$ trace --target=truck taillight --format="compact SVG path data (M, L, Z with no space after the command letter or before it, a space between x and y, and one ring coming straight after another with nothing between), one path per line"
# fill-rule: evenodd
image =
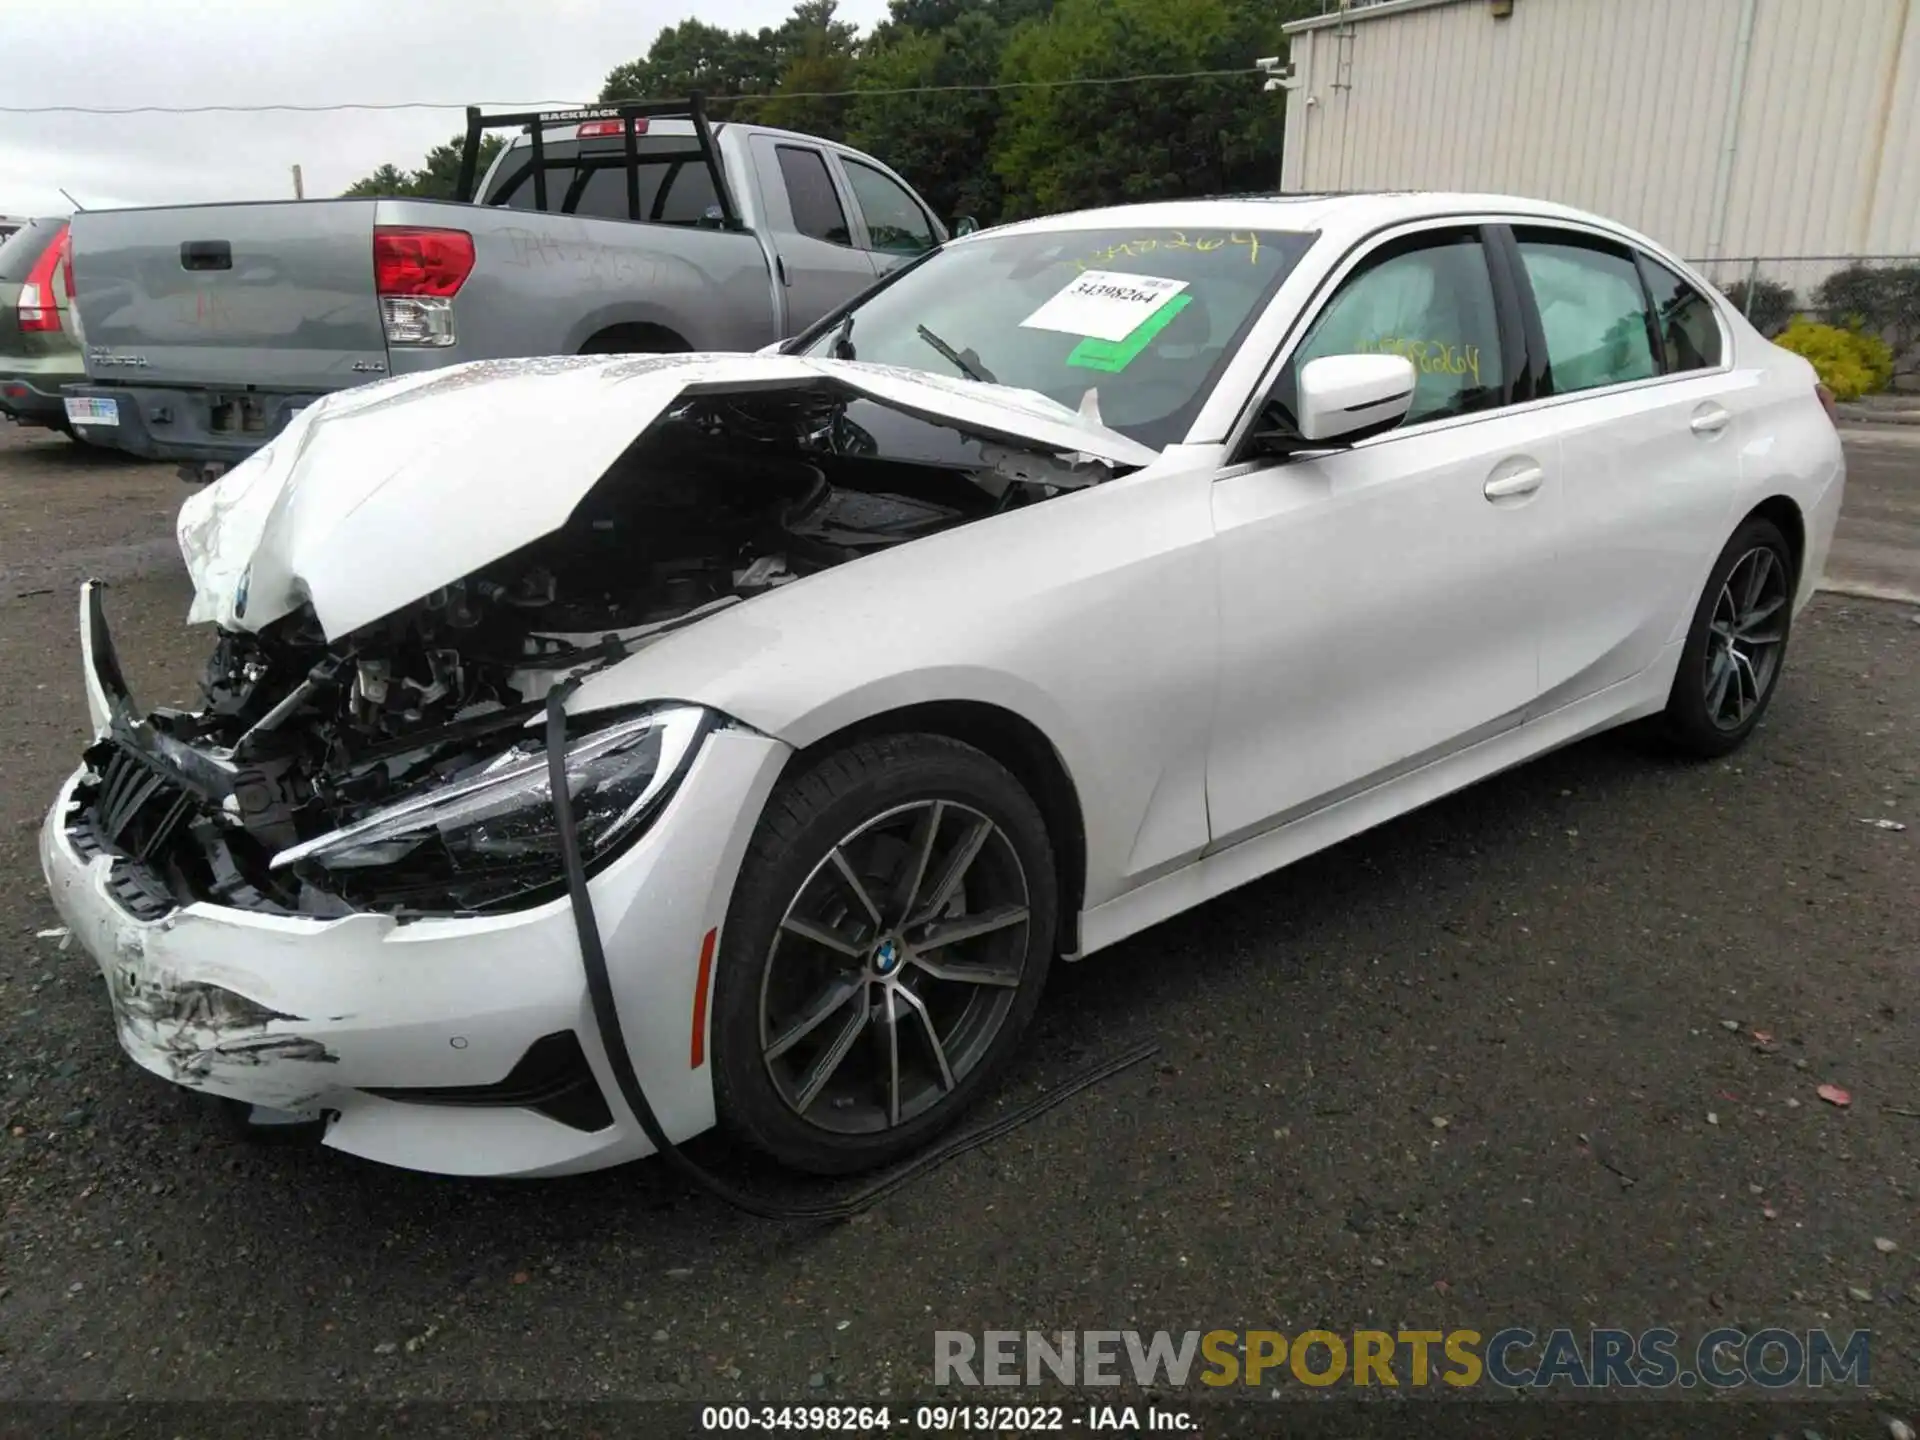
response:
M55 274L67 252L68 228L64 226L38 258L26 276L17 300L18 325L21 331L32 333L58 332L62 329L55 290Z
M465 231L437 228L376 226L374 232L375 285L386 342L390 345L450 346L455 343L453 298L475 266L475 251L471 235Z
M457 293L475 265L475 252L471 234L461 230L378 226L374 230L374 264L376 293L383 296L394 295L450 297Z

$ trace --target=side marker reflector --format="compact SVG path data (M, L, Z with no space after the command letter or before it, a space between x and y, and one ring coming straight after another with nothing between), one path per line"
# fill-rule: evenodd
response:
M713 959L718 929L709 929L702 942L698 964L698 970L692 1016L691 1055L691 1068L698 1070L704 1063L708 1000Z

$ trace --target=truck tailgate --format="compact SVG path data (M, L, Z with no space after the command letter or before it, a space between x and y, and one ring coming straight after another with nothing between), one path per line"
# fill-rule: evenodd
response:
M88 211L74 215L71 236L76 297L87 341L87 370L94 381L293 390L341 388L385 375L388 361L373 274L374 199L203 205L171 208Z

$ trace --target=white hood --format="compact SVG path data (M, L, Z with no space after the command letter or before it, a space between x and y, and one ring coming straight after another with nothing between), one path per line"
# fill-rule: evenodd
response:
M1094 458L1124 469L1147 465L1157 453L1037 393L871 364L792 356L731 354L633 357L567 357L482 361L337 392L301 412L275 440L182 506L177 533L196 592L188 620L254 631L311 602L327 637L335 639L465 576L564 525L577 504L638 436L685 397L793 388L869 400L980 439Z

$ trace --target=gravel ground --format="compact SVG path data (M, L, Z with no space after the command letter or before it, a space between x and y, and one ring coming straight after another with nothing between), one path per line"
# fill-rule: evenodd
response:
M1871 1327L1875 1386L1895 1397L1920 1394L1920 1112L1920 886L1920 630L1911 604L1823 596L1796 628L1790 669L1764 730L1730 762L1680 766L1617 734L1559 753L1364 836L1078 966L1062 967L1004 1105L1013 1106L1133 1038L1157 1036L1163 1053L987 1148L959 1158L853 1224L804 1228L751 1221L687 1192L654 1165L538 1185L456 1182L231 1139L193 1099L123 1061L91 963L35 933L54 924L33 854L40 809L83 742L71 584L105 573L121 655L143 703L186 700L204 648L178 624L189 596L168 532L183 489L168 471L0 429L0 877L0 1398L867 1398L925 1393L935 1329L1609 1325ZM1884 446L1876 484L1920 488L1920 452ZM1845 1110L1815 1098L1825 1081L1852 1092ZM807 1193L749 1166L753 1184Z

